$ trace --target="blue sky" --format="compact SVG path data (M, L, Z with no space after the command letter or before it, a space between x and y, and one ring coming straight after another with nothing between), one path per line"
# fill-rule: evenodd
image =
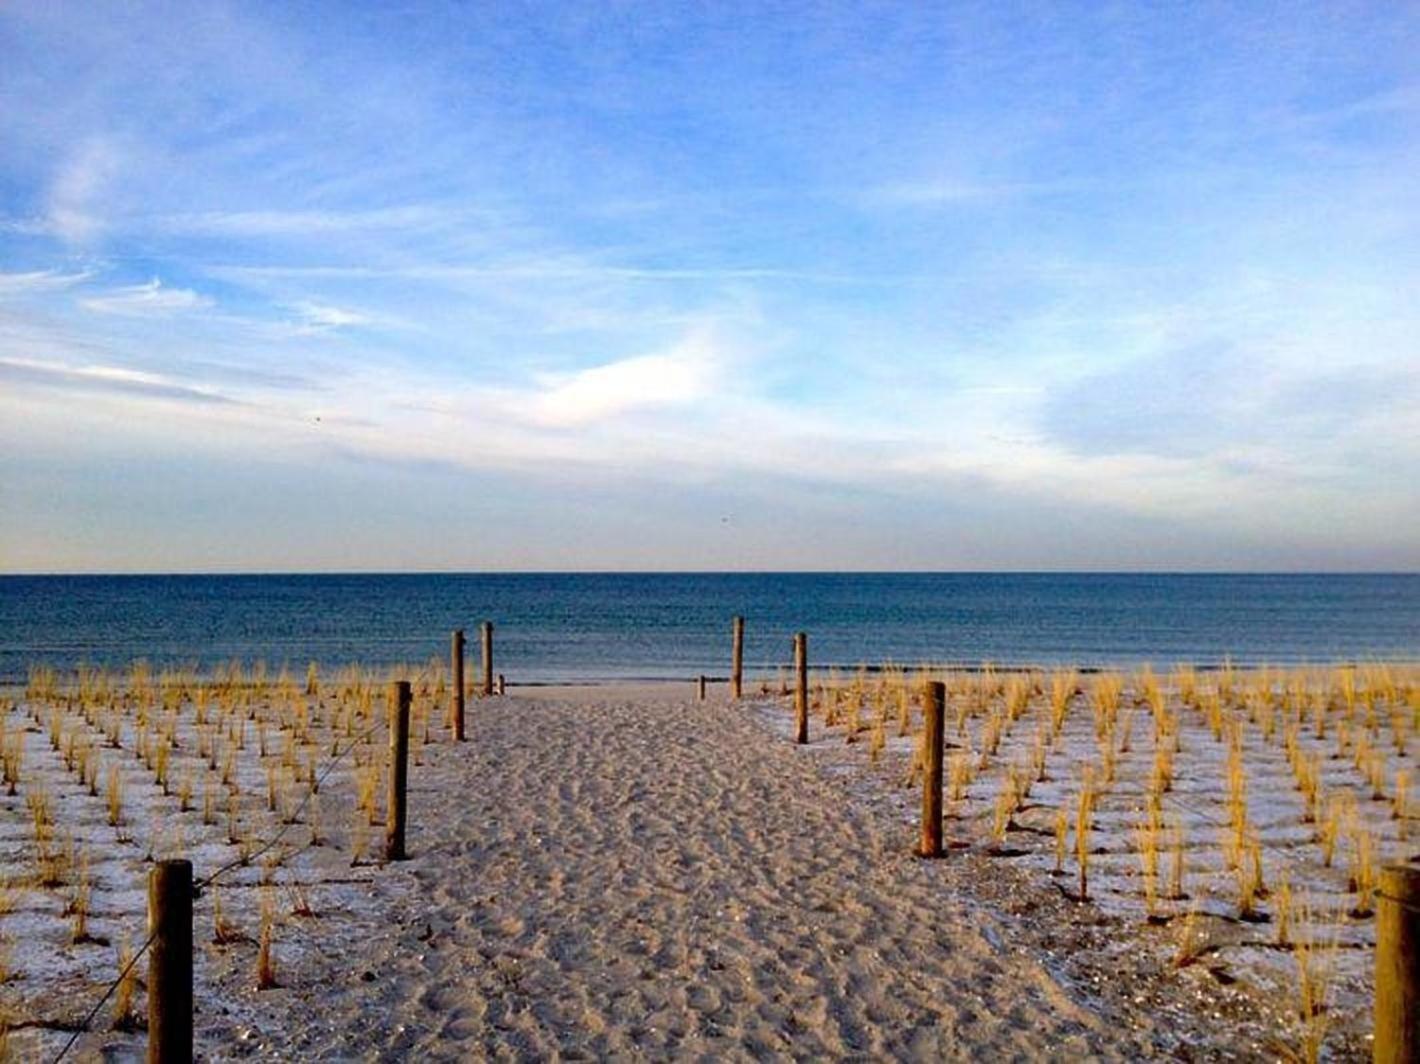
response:
M9 2L0 20L0 570L766 568L1416 569L1420 563L1420 8L1413 4L800 4L166 5Z

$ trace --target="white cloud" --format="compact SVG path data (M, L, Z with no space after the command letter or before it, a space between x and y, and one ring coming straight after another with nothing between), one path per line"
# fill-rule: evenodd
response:
M66 289L87 280L91 276L89 272L66 273L55 270L43 270L24 272L8 272L0 271L0 298L15 297L44 292Z
M546 427L577 427L608 419L635 409L689 403L709 393L716 375L718 355L709 336L698 331L665 353L637 356L597 366L565 376L544 375L540 380L541 390L531 397L529 408L533 421Z
M375 319L363 313L330 305L307 301L303 301L289 306L297 315L299 325L304 331L317 332L341 328L365 326L373 323Z
M490 213L466 208L453 209L431 204L411 204L397 207L356 210L282 210L222 211L171 214L149 219L150 224L163 231L180 234L245 238L314 236L387 230L424 230L466 221L488 221L493 217Z
M992 203L1080 190L1081 183L1061 181L1019 181L981 182L946 180L922 180L886 183L868 190L863 198L868 205L893 207L938 207Z
M70 158L57 175L49 191L46 229L68 244L84 244L92 242L106 228L96 206L111 185L119 167L118 155L112 145L104 140L94 139L85 143Z
M196 387L170 376L131 369L127 367L102 364L72 366L31 359L0 359L0 378L19 384L58 390L62 393L75 390L110 394L127 399L175 400L205 404L225 404L234 402L229 397L208 388Z
M105 294L84 299L79 302L85 309L98 313L137 317L162 316L203 308L212 305L211 298L188 289L165 287L157 277L146 283L115 288Z

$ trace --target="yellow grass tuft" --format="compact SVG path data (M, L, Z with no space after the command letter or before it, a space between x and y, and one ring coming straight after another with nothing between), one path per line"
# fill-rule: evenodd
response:
M262 888L257 963L257 988L261 990L274 988L278 985L275 961L272 951L272 943L275 912L271 888L267 886Z
M1302 1058L1311 1064L1319 1060L1331 1014L1327 1007L1334 976L1336 949L1340 927L1339 920L1332 921L1324 937L1318 936L1310 902L1304 899L1298 907L1299 923L1307 927L1308 933L1297 936L1292 952L1296 964L1298 983L1297 989L1298 1015L1303 1031Z
M1076 809L1076 853L1079 871L1080 893L1081 900L1088 900L1088 888L1089 840L1094 799L1094 778L1092 766L1086 765L1083 769L1083 776Z
M1292 944L1292 931L1294 901L1288 875L1283 871L1280 879L1275 901L1276 921L1276 940L1278 945L1288 949Z
M1155 915L1158 893L1159 849L1160 826L1158 814L1151 808L1149 815L1137 825L1134 832L1138 858L1142 874L1146 910L1146 914L1151 917Z
M134 954L125 934L120 934L117 959L119 976L114 993L113 1028L119 1030L131 1030L137 1025L133 1007L137 980L137 967L134 961Z
M1351 890L1356 894L1356 903L1352 915L1363 917L1371 915L1374 911L1373 898L1378 879L1373 837L1353 812L1350 835L1351 849L1349 871Z
M1211 936L1204 925L1199 908L1199 903L1195 901L1179 924L1174 960L1174 965L1181 968L1190 965L1200 958L1211 947Z
M1172 847L1172 859L1170 873L1169 898L1175 901L1182 900L1185 896L1184 884L1185 878L1185 835L1181 822L1177 822L1171 834Z

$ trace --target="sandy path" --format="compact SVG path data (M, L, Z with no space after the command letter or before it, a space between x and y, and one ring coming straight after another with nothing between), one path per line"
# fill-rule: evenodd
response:
M470 744L435 749L413 780L411 890L390 889L391 926L340 980L343 991L318 1001L292 1000L293 1049L304 1055L468 1058L650 1056L721 1058L891 1055L904 1058L1137 1057L1151 1050L1147 1034L1105 1022L1073 1001L1031 957L1002 943L985 914L953 899L937 863L911 858L907 838L849 806L847 791L793 747L772 739L747 710L721 704L608 699L580 704L514 697L476 705Z

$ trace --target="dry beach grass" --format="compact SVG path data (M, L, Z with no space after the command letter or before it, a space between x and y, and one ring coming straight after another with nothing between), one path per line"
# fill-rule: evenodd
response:
M1071 688L1059 746L1041 750L1033 720L1060 713L1050 681L994 691L973 708L963 688L971 780L957 779L948 858L933 863L912 857L914 793L901 785L911 763L916 717L911 691L820 693L809 747L794 747L788 703L770 691L739 704L694 701L690 685L541 691L470 703L467 744L444 742L442 680L433 668L416 682L416 764L411 767L411 861L377 868L361 835L382 820L378 732L321 784L318 821L293 807L299 778L379 715L369 677L299 695L274 680L254 711L235 696L226 716L215 695L207 716L232 749L199 754L195 704L177 705L163 793L156 752L140 758L134 706L118 724L122 813L113 826L102 780L65 765L66 734L81 732L82 707L70 701L59 722L30 703L63 696L35 690L7 715L9 743L25 746L0 836L10 874L10 912L0 919L13 977L0 986L15 1054L52 1050L115 970L123 933L140 940L145 857L182 849L202 874L290 821L289 847L243 868L198 903L198 1049L213 1057L819 1057L1273 1057L1301 1046L1291 980L1270 979L1243 922L1226 921L1193 871L1189 905L1170 899L1167 851L1141 863L1149 822L1138 818L1157 757L1142 718L1123 754L1116 724L1114 783L1101 782L1085 821L1094 823L1089 904L1069 900L1049 873L1059 859L1072 885L1074 852L1058 857L1057 806L1078 813L1073 734L1100 759L1089 695ZM54 826L80 853L53 888L40 881L32 793L48 794ZM109 1029L108 1017L78 1048L120 1057L141 1051L142 1033ZM1184 740L1175 774L1212 741L1206 712L1180 715ZM1356 1017L1334 1016L1326 1047L1342 1057L1362 1051ZM1292 935L1311 946L1317 919L1311 892L1291 920ZM84 893L91 942L76 942L73 901ZM1196 935L1201 963L1176 967L1183 937ZM1146 907L1192 915L1166 926L1145 921ZM1208 762L1226 775L1226 736ZM996 753L983 760L981 737L995 730ZM166 728L156 695L149 732ZM235 717L247 717L242 750L236 750ZM187 812L177 782L193 775ZM143 987L128 988L141 1017ZM96 713L95 737L114 725ZM1325 942L1303 955L1325 962Z

